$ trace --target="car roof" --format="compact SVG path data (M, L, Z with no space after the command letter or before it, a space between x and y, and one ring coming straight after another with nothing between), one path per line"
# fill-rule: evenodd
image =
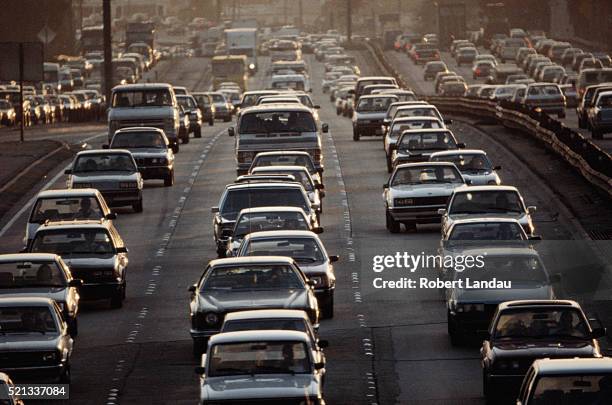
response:
M430 155L430 157L449 156L459 155L472 154L482 154L486 155L486 152L482 150L476 149L460 149L456 150L449 150L445 151L435 152Z
M37 198L42 198L77 197L93 197L101 195L98 189L91 188L81 188L77 189L64 189L48 190L42 191L38 193Z
M258 166L254 168L253 167L253 171L259 172L263 172L286 171L309 171L306 167L298 165L273 165L271 166Z
M455 189L455 193L460 192L470 192L491 191L514 191L518 192L517 188L513 186L501 185L485 185L481 186L461 186Z
M603 358L582 358L560 359L541 359L535 360L533 366L539 376L546 375L580 375L590 373L612 373L612 358L607 357Z
M475 217L473 218L464 218L458 219L453 223L453 227L463 224L486 223L510 223L521 224L516 218L496 217Z
M438 117L428 116L409 116L407 117L401 117L395 118L392 122L393 124L405 122L416 121L425 121L427 120L432 121L436 121L441 122L441 121ZM443 129L445 128L441 128L439 129Z
M244 111L243 115L247 114L265 112L287 112L298 111L307 112L312 114L312 110L308 107L299 103L293 103L289 104L284 104L280 107L278 104L258 105L249 107L249 109Z
M395 80L393 77L389 76L364 76L366 77L361 77L357 80L359 81L376 80L391 80L391 81Z
M135 83L133 84L127 84L115 86L112 90L115 91L129 90L146 89L171 89L174 87L170 84L166 83Z
M240 183L236 184L234 183L227 186L227 190L233 190L243 188L296 188L300 189L303 188L301 184L296 182L262 182L260 183Z
M244 256L242 257L234 257L228 258L214 259L209 262L209 267L217 267L242 265L275 264L281 264L290 265L294 263L294 261L291 257L281 256Z
M398 111L400 110L417 109L421 109L425 107L426 108L437 109L437 107L436 106L432 104L427 103L425 104L418 104L406 105L398 107Z
M257 153L256 157L259 156L273 156L282 155L280 156L289 155L301 155L311 157L311 156L308 152L302 151L295 151L290 150L286 151L275 151L261 152Z
M314 239L319 239L317 235L313 232L305 230L274 230L270 231L262 231L254 232L250 233L245 236L245 240L250 239L265 239L272 238L295 237L308 237Z
M394 94L371 94L367 95L364 95L359 98L361 101L361 99L376 98L394 98L398 99L398 97Z
M224 318L224 322L239 320L266 319L298 319L309 320L308 316L305 311L301 310L281 309L263 309L259 310L252 310L232 312L228 313Z
M0 307L8 307L35 306L53 306L53 300L49 298L28 296L24 297L4 297L0 296Z
M497 309L500 311L510 309L521 308L544 307L569 307L579 309L581 309L580 305L575 301L571 300L515 300L511 301L507 301L499 304Z
M451 166L456 168L455 164L450 162L430 162L429 161L425 162L409 163L401 164L396 166L396 169L405 168L410 168L414 167L416 168L421 167L442 166Z
M285 206L263 206L261 207L249 208L245 208L240 211L239 215L245 213L256 213L277 212L300 212L306 215L303 209L299 207Z
M82 220L60 221L48 221L37 229L36 233L49 230L66 229L75 228L102 229L106 229L110 228L110 222L102 219L97 221L95 220Z
M116 154L127 154L131 156L132 155L130 151L126 149L96 149L92 150L87 150L78 152L76 156L91 155L95 155Z
M486 249L487 257L491 257L500 256L504 257L517 256L530 256L539 258L540 256L538 252L531 247L527 247L512 245L513 246L508 245L501 247L496 247L494 246ZM472 248L467 248L462 250L462 254L467 257L472 254L475 256L481 255L483 251L482 247L476 247Z
M0 263L5 263L21 261L55 261L60 258L58 255L50 253L13 253L11 254L0 254Z
M162 129L154 127L142 127L138 126L140 127L128 127L122 128L116 131L114 135L118 133L135 132L152 132L165 133ZM188 96L186 97L190 97L192 96Z
M228 332L216 334L210 338L209 345L245 342L272 341L297 341L307 343L311 342L309 336L304 332L285 330L254 330L250 331L246 331Z

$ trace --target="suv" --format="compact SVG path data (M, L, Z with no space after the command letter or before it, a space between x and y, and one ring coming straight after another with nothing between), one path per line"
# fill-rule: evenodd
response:
M188 116L189 124L188 128L186 128L185 138L188 138L190 133L193 133L195 138L202 138L202 123L203 119L201 110L199 108L194 96L190 95L180 95L176 97L179 104L183 109L185 115Z
M228 128L228 135L236 137L235 148L237 168L238 175L246 174L249 169L254 158L258 153L272 151L305 151L310 154L317 168L321 167L322 157L321 135L318 126L315 114L311 108L300 104L275 105L274 104L251 107L242 111L235 127ZM328 129L327 124L321 124L321 132L327 133Z
M394 95L363 95L358 99L352 119L353 127L353 141L359 141L361 136L374 135L383 135L383 125L389 106L393 103L398 101L398 97Z
M159 129L150 127L136 127L119 130L115 133L110 144L110 149L126 149L130 151L136 162L140 173L143 179L160 179L164 180L164 186L172 186L174 183L174 153L169 147L169 142L163 131Z
M113 87L108 117L109 139L117 130L127 127L142 126L155 127L163 130L170 141L172 148L176 154L179 150L180 110L173 88L170 84L158 83L154 84L132 84Z
M117 149L113 150L94 150L82 151L77 154L72 164L72 168L64 170L68 177L67 188L73 189L84 188L94 188L100 191L110 206L122 206L131 205L136 212L143 212L142 198L143 182L142 176L138 171L136 163L131 153L127 150Z
M111 221L71 221L69 222L48 222L37 230L31 245L28 250L31 253L52 253L62 256L68 266L73 277L83 280L83 284L79 291L83 299L97 299L110 298L111 308L121 308L126 294L126 275L128 263L127 251L124 242Z

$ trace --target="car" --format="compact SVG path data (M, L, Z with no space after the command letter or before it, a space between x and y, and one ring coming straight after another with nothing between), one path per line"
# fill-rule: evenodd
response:
M189 123L188 127L186 128L187 132L186 136L188 137L190 133L193 133L195 138L202 138L202 123L203 119L201 110L198 108L198 104L195 99L192 95L177 95L177 101L182 108L183 108L184 114L188 117Z
M247 91L242 94L242 98L240 104L240 109L245 109L243 108L251 107L257 104L259 99L264 96L269 96L278 95L280 91L272 90L257 90L253 91Z
M444 128L442 129L412 129L404 130L399 137L395 147L392 152L390 158L392 167L405 163L424 162L428 161L432 153L450 150L463 149L466 145L457 141L451 130Z
M232 233L227 242L227 257L236 256L241 243L245 236L253 232L258 232L274 230L308 230L317 233L323 233L323 227L314 227L303 209L296 207L287 207L267 206L269 207L247 208L241 210L237 217Z
M325 372L325 362L317 355L317 350L306 333L292 330L260 330L222 333L212 337L205 355L201 356L201 365L194 370L199 376L200 404L233 403L271 403L324 405L323 391Z
M476 149L463 149L461 150L454 150L435 152L429 156L429 161L435 162L444 161L454 163L457 167L465 179L470 181L470 185L498 185L502 183L497 171L501 170L501 166L493 166L485 151Z
M523 105L529 108L538 108L541 110L550 114L554 113L560 118L565 118L566 114L565 112L566 104L565 97L558 84L550 83L535 83L527 85L525 92L525 96L522 101Z
M68 175L67 188L71 189L86 188L94 188L99 190L109 206L122 206L131 205L135 212L143 212L143 199L142 195L143 185L143 180L133 156L130 151L123 149L103 150L86 150L77 153L70 168L64 171Z
M566 73L564 68L558 65L549 65L542 68L538 77L540 82L550 82L557 83L560 77L561 77Z
M434 92L438 93L438 90L441 80L446 77L460 77L456 72L452 71L444 71L436 73L434 80Z
M318 302L322 317L326 319L333 318L334 314L334 295L336 284L336 278L333 265L339 258L334 255L328 255L322 241L314 232L302 230L276 230L272 231L261 231L250 233L245 236L237 251L237 256L263 256L272 255L287 256L293 258L307 278L314 283L314 292Z
M303 166L307 168L311 176L316 183L323 184L323 178L324 166L321 164L317 167L314 162L311 155L307 152L291 150L285 150L283 151L261 152L254 157L248 172L251 172L254 168L259 167L272 166L276 165L285 166Z
M445 97L463 97L467 90L467 85L464 80L449 80L447 81L445 80L440 84L439 95Z
M452 257L462 256L467 257L480 258L480 265L459 271L456 265L441 268L441 279L449 281L449 287L444 289L447 311L447 331L452 345L460 345L475 338L479 339L486 336L488 328L499 304L507 301L520 300L551 300L556 298L553 283L560 281L559 274L550 275L537 251L530 247L518 246L504 246L484 247L474 246L452 253ZM447 257L442 262L451 262Z
M447 201L455 188L464 185L465 181L454 164L445 162L428 162L424 163L409 163L396 166L387 183L383 185L383 196L387 230L392 233L399 233L402 222L408 230L416 230L419 223L438 223L440 219L439 208L446 206Z
M69 384L71 379L71 359L74 345L74 341L68 331L68 326L62 316L62 311L56 302L49 298L25 296L26 297L0 297L0 324L2 328L0 354L2 361L1 369L15 378L26 378L35 382L54 381L65 384Z
M548 358L535 360L526 374L516 400L516 405L531 405L557 403L594 404L598 405L608 403L612 386L612 359L606 357L601 359L582 358L574 359L554 359Z
M578 105L578 97L576 89L574 85L575 84L560 84L559 86L563 93L566 99L566 104L567 108L576 108Z
M354 97L356 103L363 93L365 87L369 85L380 84L388 84L398 86L396 79L392 77L386 76L365 76L359 78L355 84Z
M475 84L471 85L468 85L466 92L465 97L470 98L478 98L478 92L479 92L481 88L485 87L487 85L479 84Z
M202 115L202 121L207 122L209 126L213 126L215 119L215 104L213 103L212 96L205 92L195 92L191 94L195 99L200 110Z
M486 84L492 84L490 85L500 84L504 84L508 76L523 73L520 68L513 64L499 64L501 65L496 65L492 71L490 76L485 80Z
M405 117L432 117L436 118L441 121L446 125L449 125L453 122L450 120L445 120L442 116L438 109L433 105L425 103L424 104L418 103L420 104L415 104L402 106L398 107L394 115L391 116L390 123L397 119Z
M550 357L555 358L602 358L602 351L597 340L606 334L604 327L593 327L577 302L566 300L528 300L526 301L510 301L499 304L490 324L487 335L480 350L483 379L483 393L487 401L517 396L521 384L534 359Z
M223 93L217 91L215 92L208 92L209 95L215 108L215 119L220 119L226 122L231 121L233 112L233 108L232 104L228 101Z
M242 112L235 127L228 128L228 136L236 136L235 151L238 175L246 174L251 165L253 158L258 154L264 152L292 150L297 151L304 151L309 153L316 167L321 167L323 158L321 143L322 133L328 133L328 126L325 122L319 125L312 108L299 104L290 104L276 105L267 105L250 107Z
M431 61L440 61L440 53L437 44L431 43L424 43L415 43L411 49L409 55L413 61L415 65L422 64Z
M570 47L565 49L564 50L560 59L559 64L565 67L572 64L575 55L578 54L584 53L583 49Z
M317 207L312 205L302 185L296 182L286 183L276 182L260 183L253 183L231 184L226 187L219 201L219 205L211 208L214 215L213 224L213 233L217 248L217 253L221 258L227 253L227 242L233 230L237 216L242 209L275 206L284 206L297 207L303 209L307 216L312 227L318 227L320 223Z
M483 99L489 100L491 96L495 91L497 87L496 85L484 85L478 89L477 96L478 98Z
M398 101L397 96L389 95L364 95L359 98L352 118L353 126L353 141L359 141L361 136L382 135L382 129L383 123L388 107L394 102Z
M395 114L398 109L404 106L423 105L431 105L427 101L412 100L408 101L399 101L391 103L388 108L384 119L383 120L383 126L386 128L384 129L385 135L388 131L388 129Z
M411 102L418 101L416 94L412 90L396 88L383 88L374 90L372 94L383 95L393 95L397 96L399 102L406 102L410 101Z
M587 126L591 131L593 139L603 139L603 135L606 133L612 132L612 91L602 91L595 95L596 98L593 100L593 104L587 111Z
M66 221L90 219L93 220L114 220L117 216L107 205L102 194L96 189L86 188L47 190L39 192L32 207L26 227L24 242L24 246L28 247L36 231L40 226L48 221Z
M10 377L6 373L0 372L0 395L5 402L6 405L26 405L17 393L16 395L16 391L15 385Z
M313 325L318 326L320 316L318 303L313 290L314 282L309 282L292 258L277 256L249 256L211 260L196 283L189 287L190 299L190 316L191 322L190 333L193 340L193 351L196 358L202 353L206 340L219 332L225 316L229 312L258 309L297 309L306 311Z
M478 53L477 49L473 47L464 47L457 50L455 57L457 65L460 66L465 63L466 64L473 64Z
M17 120L16 116L17 116L14 106L8 101L0 98L0 125L11 126L15 125Z
M27 253L51 253L59 255L68 266L73 278L82 280L82 285L79 290L80 298L89 300L100 299L110 299L111 308L121 308L126 295L126 275L129 262L127 248L117 229L108 221L100 221L82 220L65 222L47 222L37 230Z
M432 61L426 63L424 67L423 73L425 81L429 80L433 80L438 72L447 72L448 70L447 66L444 62L440 61Z
M470 218L460 219L454 222L452 226L448 227L441 236L439 252L443 254L449 254L453 251L461 250L467 247L472 247L477 246L481 248L506 245L517 246L531 246L529 241L534 240L541 240L541 236L528 236L520 224L517 219L496 217L477 218Z
M442 233L444 234L452 225L455 220L467 218L483 218L490 217L513 218L518 220L528 236L534 235L535 227L533 223L532 215L536 212L536 206L526 206L520 193L516 187L499 185L500 186L488 185L486 186L478 186L462 187L455 189L453 194L449 200L447 207L439 210L439 214L442 215Z
M36 254L29 253L0 255L0 297L37 297L50 298L57 303L68 326L70 335L74 337L78 334L78 324L77 317L79 310L79 289L82 285L82 280L73 278L69 268L59 255L43 253Z
M527 85L517 84L508 84L496 86L489 98L490 100L499 102L503 100L507 101L511 100L514 94L516 93L517 89L526 89Z
M303 186L312 204L317 207L317 211L319 214L323 212L322 201L325 196L324 186L319 183L315 183L309 173L307 168L303 166L283 166L273 165L275 166L261 167L257 167L250 170L249 174L256 175L283 174L288 174L294 176L295 180Z
M527 80L530 78L525 74L515 74L507 77L505 83L506 85L515 84L519 81L522 80Z
M134 127L132 128L125 128L117 131L114 135L111 142L107 147L112 150L117 149L124 149L130 151L136 162L138 170L143 179L162 179L164 182L164 186L168 187L174 185L174 162L175 158L168 139L165 135L164 131L157 128L148 127Z
M491 76L492 72L495 67L495 63L490 60L483 60L479 61L475 61L472 68L472 75L474 80L481 78L485 78Z

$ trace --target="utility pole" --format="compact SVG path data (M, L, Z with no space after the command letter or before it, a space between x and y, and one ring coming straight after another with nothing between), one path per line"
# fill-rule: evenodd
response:
M24 104L24 93L23 89L24 83L24 46L23 42L19 42L19 78L20 100L20 108L21 112L20 127L20 141L24 142L25 119Z
M303 12L303 7L302 0L298 0L299 14L299 21L300 29L304 30L303 29L304 25Z
M284 25L287 25L288 23L288 7L287 0L284 0L284 8L283 6L284 14Z
M352 0L347 0L347 40L349 44L351 43L352 33Z
M111 102L111 91L113 84L112 51L112 45L111 20L112 22L111 13L111 0L103 0L103 26L104 48L104 75L105 89L104 87L107 105Z

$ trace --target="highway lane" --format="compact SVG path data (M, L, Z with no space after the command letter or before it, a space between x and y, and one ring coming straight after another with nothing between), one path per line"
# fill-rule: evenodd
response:
M321 107L321 121L330 123L331 132L324 140L326 198L322 237L330 254L339 254L341 259L336 268L338 280L335 319L322 321L321 336L330 341L326 396L329 404L450 403L482 404L477 348L452 348L446 335L446 316L440 294L435 290L380 290L372 288L372 257L376 255L405 251L434 253L439 237L439 226L421 227L419 233L390 234L385 230L381 188L387 177L380 138L352 142L351 121L337 116L319 86L323 73L322 65L307 57L312 66L313 98ZM128 278L128 299L121 310L109 310L102 304L86 305L80 318L80 333L74 358L71 404L194 403L198 392L188 328L188 286L196 280L206 262L214 257L210 207L216 205L224 185L234 180L233 139L226 135L227 124L205 127L204 138L181 147L177 162L175 186L167 189L147 181L144 213L136 214L121 209L117 225L130 250L130 266ZM496 163L504 166L503 179L521 188L527 201L540 206L535 223L546 239L565 239L579 232L561 212L556 221L551 220L558 210L543 184L506 150L469 126L457 124L452 128L469 146L486 148ZM165 80L191 86L197 75L198 63L192 61L187 68L169 70ZM20 247L26 221L23 217L4 235L2 251L10 251ZM263 87L265 80L261 73L251 81L251 87ZM364 74L375 70L364 65ZM392 279L400 274L388 274L385 278Z

